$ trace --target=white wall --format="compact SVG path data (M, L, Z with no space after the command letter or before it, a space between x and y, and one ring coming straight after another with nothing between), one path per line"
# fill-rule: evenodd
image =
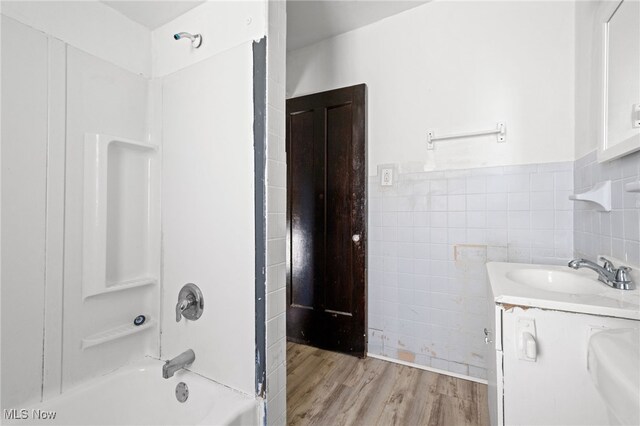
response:
M153 61L153 75L158 78L169 74L253 39L259 39L265 34L266 22L265 1L208 1L184 14L172 21L152 31ZM178 41L174 40L173 35L182 31L203 35L203 45L197 49L191 47L190 42L183 40Z
M78 48L117 65L134 73L151 76L151 32L141 25L127 18L112 8L98 1L3 1L2 13Z
M377 177L370 177L368 185L369 237L369 352L431 368L480 379L486 378L485 351L482 329L486 324L484 263L488 260L533 263L563 263L572 255L572 207L567 198L572 189L572 162L574 153L574 4L570 2L440 2L429 3L345 34L290 52L287 59L287 95L291 97L361 83L368 85L368 173L375 175L379 164L395 163L400 167L394 188L380 187ZM436 135L493 128L499 120L507 123L507 143L497 144L495 136L436 143L435 151L426 150L426 132L433 129Z
M47 56L48 42L44 35L6 17L2 17L2 118L2 201L4 208L2 212L2 250L4 255L2 274L2 349L1 358L2 408L15 407L19 404L38 401L41 395L43 362L45 266L47 127ZM30 49L23 49L25 43Z
M167 77L163 82L162 134L163 164L162 196L163 250L163 287L162 358L168 359L192 348L196 355L193 371L249 394L255 394L255 308L254 229L253 88L251 43L246 43ZM175 321L175 307L180 288L189 281L201 287L205 302L204 314L196 321Z
M287 68L287 96L291 97L361 83L368 84L368 161L370 174L375 174L377 164L398 162L404 170L432 170L573 160L574 135L574 6L572 2L531 2L432 2L359 29L289 53ZM499 120L507 123L507 144L497 144L494 136L437 143L434 151L426 150L426 132L431 129L436 135L493 128Z

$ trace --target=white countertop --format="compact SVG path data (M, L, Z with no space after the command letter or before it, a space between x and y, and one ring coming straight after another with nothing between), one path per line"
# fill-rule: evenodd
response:
M566 266L540 265L497 262L488 262L487 269L493 298L496 304L513 305L606 316L636 320L640 320L640 290L620 290L612 288L597 280L597 274L593 271L585 269L574 270ZM585 288L590 288L588 293L565 293L541 289L521 283L509 278L509 273L517 270L533 270L556 271L574 274L579 277L585 279ZM601 292L594 284L603 287Z

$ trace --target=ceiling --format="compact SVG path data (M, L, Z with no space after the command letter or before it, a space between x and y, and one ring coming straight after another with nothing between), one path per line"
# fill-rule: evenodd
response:
M428 2L428 0L374 0L287 0L287 50L292 50L307 46L319 41L372 23Z
M423 4L430 0L287 0L287 50L294 50L333 36L350 31ZM205 2L205 0L189 1L140 0L136 1L122 0L100 0L105 4L113 8L127 17L151 30L158 28L197 6Z
M135 1L101 0L102 2L115 9L132 20L146 27L151 30L155 29L171 21L186 12L203 3L205 0L195 1L167 1L157 0Z

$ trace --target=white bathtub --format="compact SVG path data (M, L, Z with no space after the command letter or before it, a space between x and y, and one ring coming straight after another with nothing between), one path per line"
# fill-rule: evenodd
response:
M60 396L26 410L27 419L9 421L5 419L2 424L83 425L220 425L247 426L259 424L259 415L258 402L253 398L211 381L191 372L182 370L169 379L162 379L162 361L147 359L144 363L119 369L78 388L69 391ZM187 383L190 395L185 403L181 403L176 399L175 390L179 382ZM38 409L42 413L53 411L57 414L54 419L37 419Z

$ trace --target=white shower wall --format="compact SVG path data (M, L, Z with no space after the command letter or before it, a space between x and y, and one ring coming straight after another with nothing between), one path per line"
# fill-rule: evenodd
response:
M47 168L47 58L48 42L46 36L2 15L2 136L2 264L2 298L1 319L3 342L1 346L2 376L2 407L17 403L37 401L41 396L42 374L45 275L46 265L46 214ZM14 301L28 301L33 310L31 315L24 316L24 304ZM25 55L20 45L24 42L31 46L30 55ZM23 372L15 365L26 366ZM19 387L12 386L21 383Z
M254 171L252 41L265 35L266 3L261 1L237 2L214 2L202 4L152 32L154 88L153 105L154 136L162 146L162 226L163 238L162 271L163 279L161 355L165 360L192 348L196 354L193 371L251 395L255 394L255 288ZM190 281L201 287L205 300L205 311L198 321L176 323L174 309L180 288ZM181 31L203 34L203 46L194 50L186 41L176 42L172 35Z
M2 408L13 408L56 396L60 392L145 354L157 354L158 335L147 332L133 344L130 337L105 346L81 349L82 339L92 334L131 321L139 312L158 317L158 289L133 290L125 296L115 293L83 299L82 280L83 177L85 133L108 133L144 141L147 136L147 80L129 69L144 71L130 54L138 48L149 48L149 37L140 37L129 51L117 53L104 42L105 23L116 26L123 32L115 37L139 35L143 28L100 5L82 6L60 3L54 14L52 2L39 9L29 2L3 3L2 28L3 82L2 135L4 156L2 160L4 205L13 207L3 211L3 247L5 267L2 278L3 327L2 362ZM67 44L56 37L78 42L88 20L96 14L105 18L85 35L96 41L91 51L103 49L102 53L121 67ZM20 256L20 262L12 261L8 256ZM26 316L24 308L27 303L31 310ZM29 252L19 251L18 247L28 248ZM20 309L20 313L11 311L13 306Z
M249 394L255 393L255 333L254 200L252 47L250 41L162 79L162 125L163 181L162 185L163 279L162 358L169 359L191 348L197 356L191 370ZM201 318L193 322L183 320L176 324L174 308L180 288L189 281L201 287L205 301L205 308Z
M147 355L170 358L191 347L196 351L195 371L248 394L255 395L254 216L252 41L265 35L266 2L208 2L153 32L129 20L100 2L2 2L2 85L13 89L2 92L3 149L2 182L3 209L3 264L2 278L2 408L14 408L53 397L63 391ZM151 150L149 210L150 253L148 266L158 283L83 298L82 288L85 143L87 133L107 134L155 145ZM186 282L197 282L205 294L205 313L198 322L174 322L178 289ZM82 350L82 340L89 335L130 322L140 313L155 321L148 330ZM185 42L177 42L170 36L177 31L202 32L206 47L197 51ZM16 300L28 300L34 313L26 317L14 309ZM164 215L164 256L160 250L160 212ZM163 202L160 206L160 160L163 156Z
M79 343L85 338L115 327L130 324L137 315L142 314L155 321L159 320L159 282L149 285L87 297L84 287L84 270L87 266L84 257L90 255L84 243L89 224L85 224L85 201L94 202L86 199L85 186L88 179L87 171L85 134L92 133L105 134L138 141L147 141L149 132L148 114L149 80L75 48L67 45L66 137L65 142L65 217L63 335L63 391L91 378L107 373L120 366L147 355L158 356L158 327L95 347L83 349ZM145 275L159 277L159 246L155 244L150 247L136 247L143 257L148 258L149 269ZM149 201L152 213L157 212L157 195ZM157 235L159 229L156 222L148 231ZM120 243L135 245L136 240L128 239ZM112 233L116 230L109 227L106 232ZM156 181L159 176L155 172L152 176ZM159 181L151 183L157 187ZM98 240L92 244L103 244ZM122 217L125 222L131 219Z

